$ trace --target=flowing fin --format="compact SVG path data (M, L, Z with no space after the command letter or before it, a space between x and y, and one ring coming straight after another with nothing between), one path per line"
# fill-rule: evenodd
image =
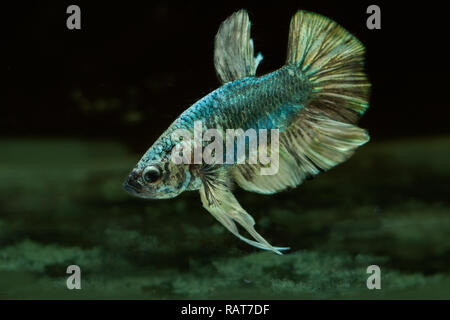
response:
M218 166L213 169L209 168L210 173L213 172L213 178L207 180L205 174L201 177L204 182L200 190L201 200L206 210L207 210L234 235L245 242L260 249L269 250L281 255L281 251L290 249L283 247L274 247L267 242L254 228L255 222L251 215L246 212L240 205L232 193L229 188L229 182L226 181L227 174L227 170ZM256 241L251 240L246 238L240 234L235 222L242 226Z
M260 53L255 59L254 54L253 41L250 37L250 29L251 25L247 11L242 9L236 12L224 21L221 25L215 39L214 61L216 72L220 80L224 83L232 81L249 76L255 75L257 67L263 58Z
M355 123L368 107L370 84L364 71L364 58L365 50L363 44L342 27L330 19L314 13L302 11L298 11L291 20L288 47L287 64L295 66L307 77L313 86L310 107L315 107L336 120Z
M235 165L232 171L234 179L243 189L259 193L270 194L275 193L290 187L297 187L303 180L308 179L345 161L354 153L355 149L368 141L369 137L366 131L354 125L334 120L319 114L304 111L301 118L289 126L287 130L280 134L279 145L279 159L278 172L273 175L261 175L261 164L255 164Z
M279 146L279 165L277 174L269 176L261 175L261 165L256 164L236 165L232 171L234 179L241 187L249 191L268 194L299 185L302 181L329 169L346 160L354 153L355 149L368 141L369 137L366 131L354 125L368 107L370 85L364 72L364 47L357 39L332 20L314 13L299 11L291 21L288 48L287 64L305 75L312 85L312 91L308 101L285 131L280 133Z

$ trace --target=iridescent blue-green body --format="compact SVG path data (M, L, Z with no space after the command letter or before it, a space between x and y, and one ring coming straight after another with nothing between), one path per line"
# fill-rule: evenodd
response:
M276 71L260 77L248 77L227 83L202 99L181 115L180 121L185 121L187 125L192 125L194 120L204 120L207 127L214 128L218 125L223 128L262 129L282 128L287 126L295 115L306 103L311 90L311 86L308 80L301 73L290 66L286 66Z
M158 156L158 152L170 151L177 141L171 141L171 134L174 130L181 129L193 130L195 121L202 121L207 128L235 129L240 128L244 130L251 129L279 129L281 133L292 121L298 113L306 104L311 93L311 84L298 68L290 66L285 66L278 70L260 77L247 77L226 83L197 102L181 114L155 144L153 149L147 156L148 160Z
M256 130L263 129L279 129L281 133L292 121L298 113L306 104L311 92L311 84L298 68L290 66L285 66L278 70L260 77L247 77L226 83L197 102L181 114L155 144L152 150L146 155L146 159L156 159L159 152L163 153L172 149L174 144L179 141L171 141L171 134L174 130L181 129L193 130L195 121L202 121L206 128L241 129L246 130L251 128Z
M238 238L253 246L280 254L285 248L271 246L254 228L255 221L240 205L232 193L232 185L237 185L248 191L266 194L271 194L297 186L307 179L331 168L348 159L356 149L369 140L367 132L356 125L358 121L368 107L370 84L364 71L364 46L351 34L331 19L307 11L298 11L291 20L288 42L288 53L285 65L274 72L256 77L256 71L263 55L254 56L253 42L250 36L250 21L246 10L239 10L223 22L215 38L214 65L222 85L183 112L148 150L130 173L124 185L128 192L139 197L154 199L173 198L186 190L199 190L203 206L226 228ZM202 125L202 130L215 129L223 134L227 129L246 131L253 128L257 134L262 129L279 132L279 141L271 140L264 146L258 138L258 150L268 150L277 155L273 173L262 173L267 163L238 162L211 164L173 161L172 154L180 142L172 136L179 129L192 133L200 120ZM236 223L244 228L254 240L250 240L239 233Z

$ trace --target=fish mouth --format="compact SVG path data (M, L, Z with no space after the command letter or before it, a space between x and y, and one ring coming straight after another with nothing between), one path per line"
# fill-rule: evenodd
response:
M125 184L124 182L123 187L127 192L131 194L135 194L138 193L138 190L132 187L126 183Z
M142 190L142 186L140 184L130 177L124 182L123 187L126 191L132 194L140 194Z

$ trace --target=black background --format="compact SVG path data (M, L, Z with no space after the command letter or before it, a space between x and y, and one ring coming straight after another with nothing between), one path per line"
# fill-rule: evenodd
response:
M350 319L359 319L363 314L365 319L378 319L384 316L388 311L390 315L402 317L417 315L423 312L423 314L430 309L443 311L448 305L448 301L410 301L355 301L343 300L339 301L327 300L292 300L288 301L276 300L241 300L237 301L215 300L197 300L169 301L165 300L139 301L78 301L26 301L0 301L3 310L10 308L17 314L29 314L39 312L45 312L49 317L64 314L66 318L75 319L85 316L86 312L102 317L108 315L128 317L131 309L134 314L148 314L153 318L161 318L161 314L168 319L240 319L244 318L263 319L277 319L281 316L292 317L293 314L298 317L307 313L312 313L317 316L331 316L342 315ZM224 305L253 305L257 304L270 306L270 311L265 315L228 315L216 312L213 318L208 318L208 315L181 315L181 309L189 305L198 306L205 306L225 309ZM49 314L48 310L53 310Z
M68 136L111 137L132 141L139 137L144 137L138 144L146 147L188 106L220 85L216 77L213 64L213 39L221 22L234 11L244 7L249 11L256 52L263 52L264 58L257 74L270 72L282 66L285 60L289 20L297 9L311 10L332 18L358 37L367 47L367 68L373 87L370 108L362 120L361 126L369 129L373 139L403 136L429 135L449 132L446 70L448 53L445 49L447 26L445 9L436 2L423 2L419 5L413 2L347 1L273 1L237 2L221 1L188 3L176 2L74 1L40 1L3 5L3 20L7 23L1 30L4 56L1 60L1 74L6 77L3 86L6 90L0 111L0 134L11 136ZM116 112L106 112L88 115L81 112L72 97L76 89L89 99L112 97L119 99L123 105L132 105L144 115L142 121L132 125L124 123ZM368 30L366 26L366 8L371 4L379 4L382 14L382 30ZM74 3L81 7L81 30L67 30L66 25L66 7Z

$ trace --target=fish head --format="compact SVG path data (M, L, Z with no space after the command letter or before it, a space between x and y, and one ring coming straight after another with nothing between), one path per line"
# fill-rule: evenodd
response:
M140 198L153 199L165 199L174 198L185 190L189 185L191 177L189 166L185 164L177 164L168 157L158 160L146 161L142 159L130 173L123 185L125 190L129 193Z

